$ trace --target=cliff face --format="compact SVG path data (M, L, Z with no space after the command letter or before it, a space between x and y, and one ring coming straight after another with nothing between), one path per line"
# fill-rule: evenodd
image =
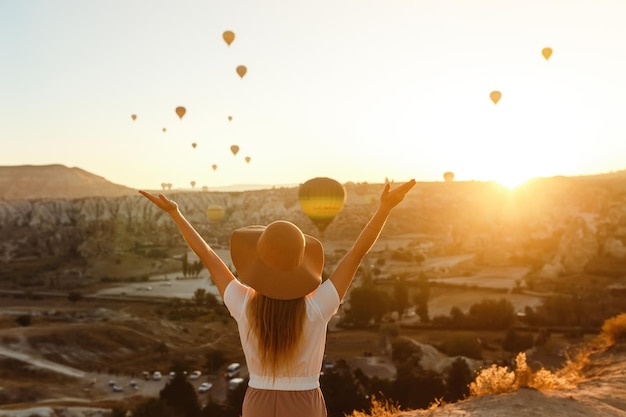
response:
M491 183L418 183L400 206L394 210L383 232L383 238L402 234L414 236L410 246L416 252L426 248L425 257L457 253L481 253L482 263L542 262L541 276L548 277L581 272L600 258L622 262L626 256L626 200L624 192L611 181L600 179L593 183L574 178L566 180L549 179L512 193ZM21 260L66 256L85 259L128 252L147 247L181 245L180 235L170 218L133 190L124 189L121 195L112 197L94 196L75 198L0 200L0 265ZM251 224L266 224L279 218L293 221L306 233L320 237L319 233L299 207L297 187L240 192L167 192L202 235L223 246L227 246L231 230ZM382 184L347 183L347 204L324 233L323 240L353 240L375 210ZM209 222L205 211L211 204L224 207L224 216L219 222Z

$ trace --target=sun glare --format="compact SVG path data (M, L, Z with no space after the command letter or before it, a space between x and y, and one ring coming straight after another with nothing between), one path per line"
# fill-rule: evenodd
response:
M530 178L527 176L511 174L503 178L496 179L496 182L509 189L512 190L520 186L529 180Z

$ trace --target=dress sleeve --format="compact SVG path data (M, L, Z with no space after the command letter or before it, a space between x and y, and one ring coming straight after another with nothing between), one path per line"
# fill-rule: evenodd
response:
M244 312L245 301L252 289L240 283L237 279L233 279L227 286L224 292L224 303L231 315L238 321Z
M316 304L323 319L328 322L333 315L337 313L340 303L340 299L337 291L332 281L327 280L319 286L312 296Z

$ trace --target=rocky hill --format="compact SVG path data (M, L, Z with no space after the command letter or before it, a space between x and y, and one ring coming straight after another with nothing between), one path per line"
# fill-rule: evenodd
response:
M38 166L29 165L15 166L0 166L0 200L53 199L71 199L89 197L115 197L132 194L136 190L120 185L114 184L101 177L76 167L70 168L59 164Z
M540 278L549 278L586 272L618 278L626 276L626 173L616 173L603 176L551 178L536 180L513 192L494 183L475 182L433 183L418 183L401 206L394 211L383 232L383 236L409 235L410 250L422 252L425 256L470 253L477 254L477 262L486 265L524 264L533 266ZM31 193L41 198L0 201L0 267L0 276L14 270L9 266L35 259L61 258L92 262L100 257L113 257L128 253L145 256L156 250L179 247L183 244L178 232L169 218L134 190L113 184L77 168L50 166L44 182L40 174L28 177L29 167L16 167L14 172L23 172L22 188L32 187ZM252 224L266 224L277 219L288 219L308 233L330 241L354 239L375 209L382 184L346 183L347 200L344 208L321 236L299 206L297 186L239 192L172 191L167 194L176 200L193 225L214 244L226 246L232 229ZM224 209L224 217L218 221L208 221L206 208L217 204ZM0 168L2 181L9 177L3 174L14 168ZM46 184L50 184L48 192L57 197L45 199ZM67 198L57 196L65 183ZM6 196L16 188L0 188Z

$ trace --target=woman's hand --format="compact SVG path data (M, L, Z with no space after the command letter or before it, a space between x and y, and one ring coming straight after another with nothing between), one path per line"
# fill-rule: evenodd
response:
M169 199L160 193L158 197L154 195L141 190L138 192L147 198L158 207L163 210L169 214L175 213L178 209L177 203Z
M380 198L380 207L390 210L400 203L408 192L416 183L414 179L411 180L399 186L392 190L390 190L390 184L386 182L384 189Z

